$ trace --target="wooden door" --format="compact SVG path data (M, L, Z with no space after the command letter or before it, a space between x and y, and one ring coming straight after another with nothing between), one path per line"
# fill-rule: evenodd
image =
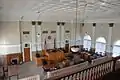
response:
M29 62L30 60L30 48L24 48L24 60L25 62Z

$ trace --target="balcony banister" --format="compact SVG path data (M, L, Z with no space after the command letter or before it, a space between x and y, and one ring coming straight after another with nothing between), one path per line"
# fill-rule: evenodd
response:
M120 56L116 57L113 57L115 58L109 56L108 58L108 56L100 59L93 60L91 64L87 63L86 64L88 65L84 66L85 64L83 62L83 65L79 64L77 65L72 66L58 70L51 72L51 76L50 77L45 79L46 80L63 80L61 79L70 80L68 79L64 79L66 78L70 78L71 75L73 79L74 74L75 75L81 74L80 75L82 74L82 73L87 75L82 75L82 78L84 77L85 79L86 80L95 80L99 78L100 78L106 74L115 70L115 67L116 61L120 59ZM79 76L75 79L77 80L77 78L81 78L80 76ZM81 68L82 66L84 67L82 68ZM90 79L88 77L89 75ZM84 79L80 79L83 80L84 80ZM53 75L54 74L56 75Z

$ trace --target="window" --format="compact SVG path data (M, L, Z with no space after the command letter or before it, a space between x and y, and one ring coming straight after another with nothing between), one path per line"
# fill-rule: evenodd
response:
M90 36L86 34L84 37L84 44L83 42L84 48L88 48L88 51L90 49L91 45L91 37Z
M119 40L115 42L113 46L113 55L111 56L116 57L120 55L120 40Z
M106 48L106 41L104 37L100 37L96 39L96 52L100 53L100 52L104 53Z

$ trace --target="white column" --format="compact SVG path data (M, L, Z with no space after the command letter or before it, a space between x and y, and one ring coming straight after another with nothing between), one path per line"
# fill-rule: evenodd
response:
M19 28L20 40L20 51L22 55L23 59L24 62L24 56L22 43L22 22L23 16L22 16L20 21L19 22Z
M93 23L92 34L92 45L91 43L93 49L94 47L95 49L95 31L96 25L97 24ZM95 25L94 26L94 24L95 24Z
M84 36L83 31L84 23L80 24L80 30L79 28L80 32L80 39L81 37L80 41L80 45L83 45L84 40Z
M36 36L35 38L36 34L35 36L36 33L35 32L36 23L34 24L33 22L32 24L32 30L31 35L32 33L32 37L31 50L31 61L32 59L32 52L35 51L36 51Z
M66 45L64 44L65 42L65 37L64 39L65 35L64 23L65 24L64 22L61 26L61 48L62 48Z
M71 46L75 45L74 40L75 42L75 29L73 19L71 22L71 29L70 40L70 44Z
M111 27L109 26L108 38L108 42L106 48L107 46L106 50L107 51L105 52L112 53L112 33L113 27Z
M36 51L36 42L35 39L36 41L35 32L35 25L32 25L32 51Z
M37 37L37 47L38 51L42 50L41 43L41 36L42 32L41 29L41 25L39 25L35 28L37 28L36 31L37 29L36 33L37 31L36 39Z
M59 48L60 48L60 36L61 38L60 33L60 23L58 21L57 26L56 30L57 28L56 33L56 47Z

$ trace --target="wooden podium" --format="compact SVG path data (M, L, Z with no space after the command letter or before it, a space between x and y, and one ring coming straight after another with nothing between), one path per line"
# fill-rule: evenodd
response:
M49 65L54 64L56 64L65 60L66 60L64 53L65 52L59 51L55 51L57 52L45 52L49 55L45 55L45 53L43 57L38 57L40 58L35 57L34 59L37 65L38 66L43 65L43 60L47 61L48 66ZM44 54L44 49L43 52Z

